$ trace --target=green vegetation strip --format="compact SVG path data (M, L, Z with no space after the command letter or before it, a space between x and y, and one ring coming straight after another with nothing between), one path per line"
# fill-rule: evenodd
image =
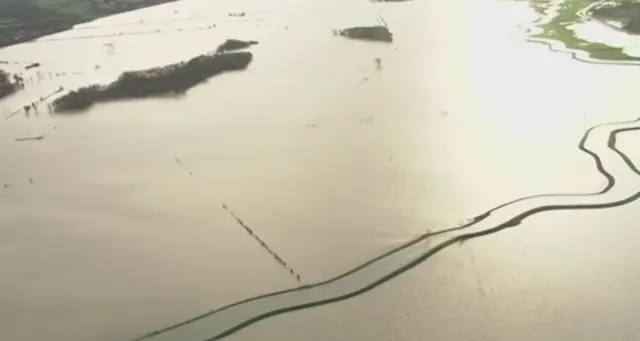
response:
M640 61L640 58L631 56L625 53L622 48L614 47L603 44L582 39L577 37L575 33L570 27L584 20L589 14L587 8L599 2L592 0L566 0L558 2L533 2L532 5L536 11L540 13L543 17L551 17L551 19L544 23L536 26L542 31L532 36L533 38L550 39L562 42L568 50L577 50L586 52L591 58L599 60L618 61ZM618 0L612 2L621 3L625 1Z

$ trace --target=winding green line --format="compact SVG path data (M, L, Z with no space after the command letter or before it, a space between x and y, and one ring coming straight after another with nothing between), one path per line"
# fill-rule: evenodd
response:
M632 124L638 121L603 124L590 128L583 136L578 147L593 158L597 169L607 180L606 186L596 193L576 194L563 193L534 195L517 199L495 207L473 218L467 224L432 233L426 233L339 276L314 284L254 297L231 304L182 322L150 333L135 340L170 341L211 341L221 339L264 319L285 313L337 302L365 293L422 263L439 252L451 246L471 239L490 235L521 224L524 219L538 213L561 210L603 209L624 205L640 198L640 190L621 199L604 202L595 202L580 204L557 204L541 205L525 210L502 222L480 230L460 234L431 247L424 243L429 237L472 229L492 216L494 212L528 201L545 198L582 198L602 196L610 191L616 184L616 178L606 170L599 155L584 146L594 129L616 124ZM544 24L541 17L536 24L539 32L530 36L529 41L545 44L552 51L570 53L574 59L585 62L616 65L634 63L640 59L628 56L620 49L601 44L579 40L567 26L588 18L587 3L583 1L554 2L555 7L547 6L542 12L557 11L554 17ZM617 134L640 129L640 127L625 127L610 131L606 144L607 148L613 151L634 174L640 175L637 168L626 155L615 147ZM557 48L558 43L562 44L563 48Z
M475 238L489 235L520 224L524 219L537 213L558 210L599 209L614 207L629 203L640 197L640 189L631 195L621 199L604 202L590 202L582 204L561 204L539 205L519 213L505 221L480 230L454 236L432 247L421 242L432 236L475 227L486 219L490 214L479 215L486 217L462 226L423 235L396 249L386 253L344 274L323 282L252 298L235 303L183 322L146 335L136 340L169 341L211 341L223 338L264 319L281 314L341 301L364 293L392 279L418 265L449 246ZM599 125L587 131L580 143L580 147L595 159L598 170L610 181L604 190L596 194L574 195L568 199L599 197L616 185L616 178L605 169L600 155L590 150L585 146L587 139L596 128L616 124L630 125L639 122L636 120L628 122ZM634 130L640 130L640 126L626 127L611 129L604 144L610 150L636 175L640 175L639 171L626 155L615 147L617 134ZM560 200L564 194L537 196L515 200L512 203L533 201L545 197ZM505 208L511 205L504 204L498 207Z
M541 16L533 22L534 27L527 30L529 36L528 41L545 44L551 51L570 53L575 60L596 64L636 64L640 63L640 58L626 54L623 48L615 47L578 38L570 26L586 21L591 20L590 8L599 5L603 1L583 0L557 0L549 2L541 1L533 1L531 6ZM553 46L552 41L562 45L562 49ZM581 53L587 57L579 57Z

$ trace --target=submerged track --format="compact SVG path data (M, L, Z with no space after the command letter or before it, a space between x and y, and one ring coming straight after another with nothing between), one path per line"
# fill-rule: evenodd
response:
M150 333L135 340L166 341L211 341L221 339L264 319L281 314L341 301L364 293L388 281L420 264L439 252L451 246L471 239L489 235L521 224L524 219L533 215L549 211L599 209L610 208L627 204L640 197L640 171L625 154L616 148L617 134L640 129L640 119L632 121L598 125L586 131L578 146L580 150L590 155L595 161L597 170L608 180L606 185L600 192L581 194L544 194L520 198L493 208L477 216L464 225L422 235L341 275L319 283L251 298L217 309L191 319ZM430 236L450 234L447 240L435 245L424 243Z

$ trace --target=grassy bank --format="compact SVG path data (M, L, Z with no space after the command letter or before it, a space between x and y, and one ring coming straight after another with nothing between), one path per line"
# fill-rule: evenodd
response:
M532 36L538 38L551 39L559 41L565 44L568 49L585 51L589 54L591 58L602 60L612 60L616 61L629 60L640 61L640 58L627 55L621 48L613 47L607 45L578 38L570 26L578 23L583 20L582 12L597 1L593 0L566 0L561 2L542 2L540 1L532 2L533 8L544 17L551 19L538 26L542 31ZM618 4L625 1L617 0Z
M0 48L14 44L32 40L40 37L69 29L78 24L106 16L169 2L176 0L0 0Z

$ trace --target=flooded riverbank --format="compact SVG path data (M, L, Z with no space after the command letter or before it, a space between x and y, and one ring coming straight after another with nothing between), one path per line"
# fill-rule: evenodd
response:
M49 115L45 110L15 115L0 122L0 181L11 186L0 188L0 293L0 336L9 340L97 341L128 340L256 295L314 284L332 278L426 233L458 225L490 208L524 196L548 193L586 193L599 191L608 184L590 156L577 148L581 138L591 125L637 118L629 96L639 79L634 66L586 64L527 40L526 27L538 17L527 3L483 1L369 3L354 1L292 2L216 2L190 0L103 19L37 41L0 50L0 60L40 62L40 68L22 71L32 84L0 103L9 112L58 90L113 82L124 71L142 70L188 60L231 38L260 41L250 49L256 58L246 72L221 75L187 91L182 98L141 99L97 104L81 115ZM636 333L633 317L640 313L633 291L640 277L634 265L637 204L607 210L538 214L518 227L452 247L387 283L349 300L266 319L228 336L227 340L279 339L332 340L436 340L525 339L578 340L591 336L630 341ZM333 29L379 26L381 17L393 34L393 43L383 44L334 37ZM616 146L638 165L636 132L618 135ZM351 283L338 282L331 294L360 286L366 277L355 277ZM627 179L626 169L617 161L606 168L621 179ZM614 195L625 195L634 186L623 180ZM441 243L445 235L424 240L425 249ZM280 307L267 302L246 315ZM399 260L407 261L416 255L411 250ZM41 140L15 141L34 136L47 136ZM187 337L201 336L186 329ZM235 219L221 205L232 208ZM487 25L486 18L501 18Z

